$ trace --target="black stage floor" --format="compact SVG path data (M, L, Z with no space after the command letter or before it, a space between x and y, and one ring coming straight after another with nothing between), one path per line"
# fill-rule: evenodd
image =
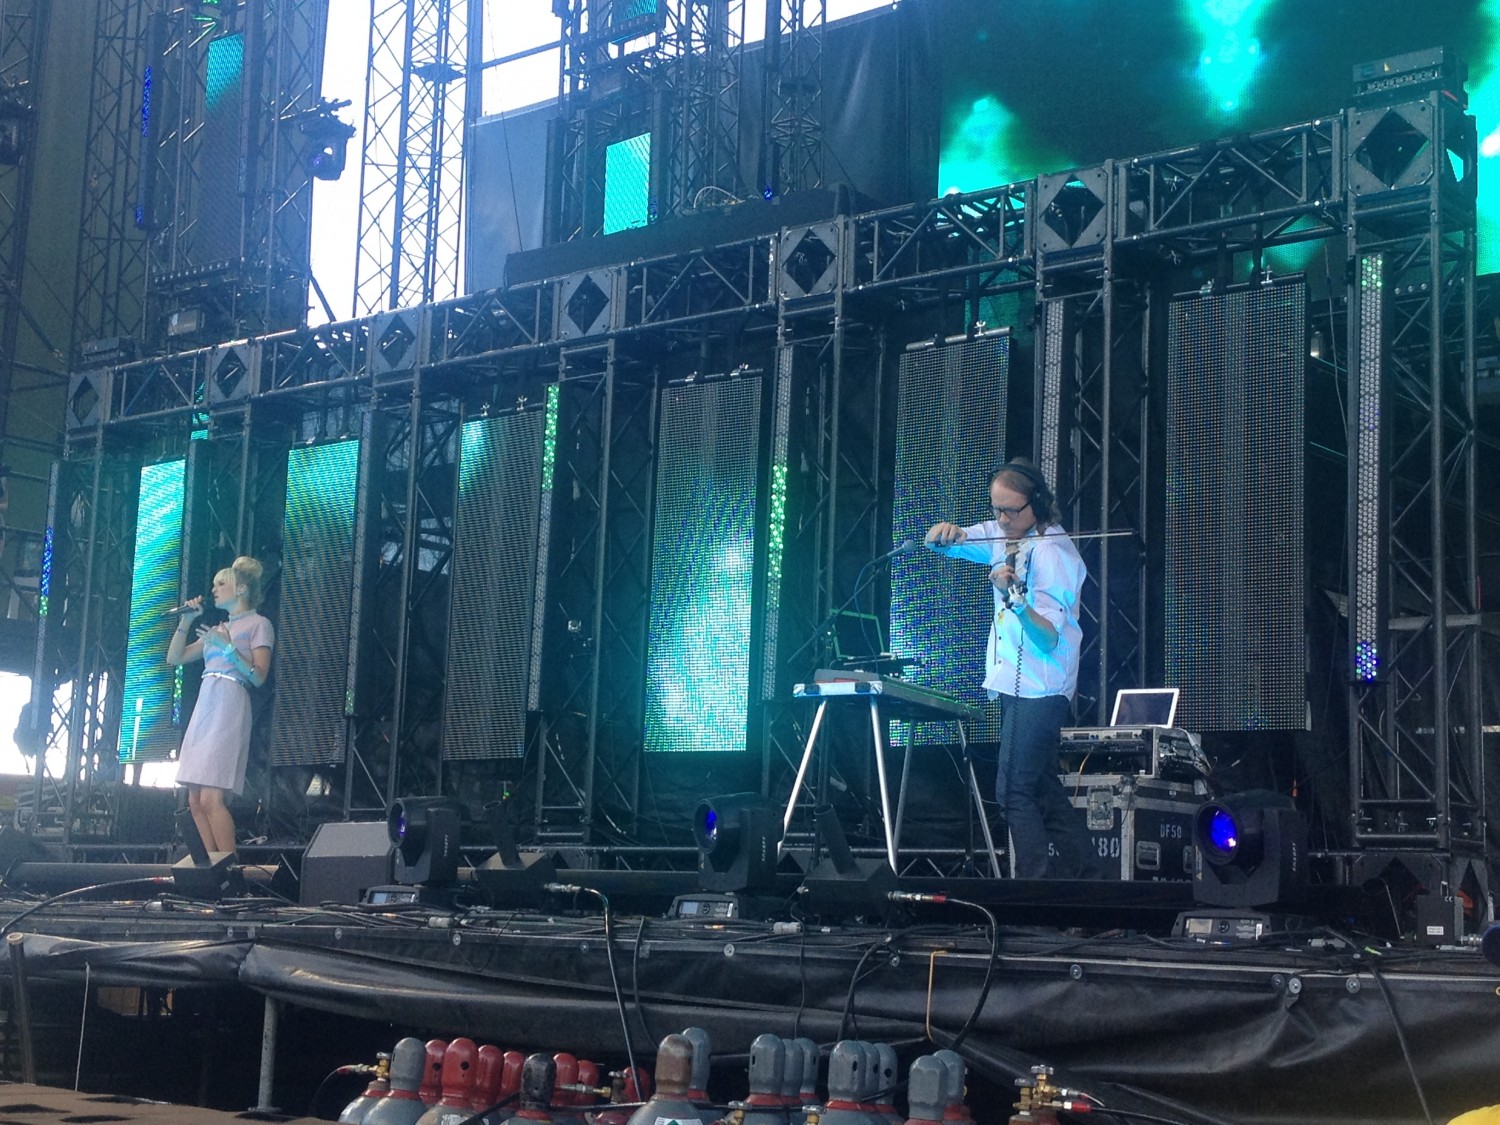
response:
M1495 1017L1500 973L1471 946L1440 950L1343 938L1329 929L1286 932L1247 946L1209 946L1168 938L1140 919L1183 907L1185 884L1031 884L1006 880L951 880L944 889L987 904L1000 922L990 989L976 1014L992 952L987 924L973 907L913 905L874 924L674 921L625 910L631 881L663 878L620 874L606 878L615 907L609 938L594 900L587 895L549 899L552 912L295 906L266 897L199 903L166 894L112 902L59 901L24 914L37 898L0 900L7 931L20 933L30 980L173 990L229 989L283 1002L283 1022L329 1015L381 1037L462 1035L508 1048L570 1052L615 1066L625 1059L622 1023L611 974L618 983L635 1052L647 1060L661 1036L694 1024L708 1029L715 1045L717 1097L744 1095L744 1055L756 1034L806 1035L827 1046L843 1037L894 1042L903 1062L949 1042L973 1018L960 1050L972 1066L971 1103L980 1121L1006 1121L1007 1089L1035 1063L1051 1065L1061 1081L1123 1109L1180 1122L1412 1123L1445 1120L1464 1109L1500 1102L1500 1020ZM346 1061L359 1035L326 1046L330 1066ZM1045 914L1069 915L1065 929L1036 922Z

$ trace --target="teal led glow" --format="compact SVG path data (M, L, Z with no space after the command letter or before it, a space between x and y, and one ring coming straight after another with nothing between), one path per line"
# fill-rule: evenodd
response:
M205 104L208 109L213 110L221 100L239 87L242 79L244 60L244 43L242 35L236 34L214 39L208 46L205 81Z
M466 494L483 467L488 463L491 453L489 418L478 418L466 422L461 429L459 474L460 494Z
M543 458L541 488L543 492L550 492L553 486L556 458L560 400L560 385L551 383L547 388L545 425L543 443Z
M1468 56L1470 80L1468 87L1470 113L1475 117L1479 130L1476 214L1477 238L1477 273L1482 274L1500 272L1500 0L1485 0L1481 7L1482 17L1488 24L1489 35L1483 40L1464 44L1467 51L1485 50L1480 57Z
M702 488L692 502L693 518L684 522L681 546L693 552L693 559L684 559L653 582L645 746L648 751L744 751L749 698L748 685L753 563L753 506L744 496L733 502L712 488Z
M1196 64L1196 77L1205 90L1209 101L1222 116L1233 117L1246 108L1247 95L1264 60L1261 42L1256 34L1257 24L1270 4L1269 0L1184 0L1186 15L1199 34L1203 44Z
M939 185L941 194L962 193L983 190L1028 179L1040 172L1069 166L1072 162L1065 154L1032 140L1021 127L1015 114L995 96L985 95L974 100L946 127L939 165Z
M291 449L288 453L283 552L291 562L282 578L277 657L286 662L295 653L311 667L332 667L335 657L341 665L347 642L348 596L358 493L361 441L353 439ZM288 676L280 681L272 740L299 738L304 745L328 745L354 710L355 698L340 669L337 684L319 676L301 683ZM288 755L281 763L301 760ZM292 724L295 715L295 732L282 724Z
M288 457L286 508L285 519L288 526L322 525L352 537L359 464L359 441L350 440L290 450ZM348 542L347 538L341 535L333 542Z
M605 156L605 187L603 233L607 234L630 228L644 226L650 221L649 186L653 136L648 132L608 145Z
M178 672L164 660L175 622L168 612L176 604L180 593L185 460L176 460L143 467L140 472L139 497L134 546L124 689L124 722L117 755L122 763L165 760L176 748L178 739L174 721L180 718L181 702Z
M1311 238L1304 241L1266 248L1263 254L1263 264L1276 275L1305 272L1325 250L1325 240ZM1287 233L1317 229L1321 224L1309 217L1303 217L1296 220L1286 228Z
M651 585L646 666L645 747L647 751L741 752L747 745L757 534L761 379L748 376L702 384L669 387L662 398L651 554Z

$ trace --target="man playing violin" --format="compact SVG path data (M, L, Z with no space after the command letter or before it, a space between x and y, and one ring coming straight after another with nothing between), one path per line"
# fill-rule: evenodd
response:
M995 470L989 485L992 518L967 527L945 521L934 524L925 535L927 547L942 554L987 565L994 598L994 614L988 637L984 687L1002 708L996 799L1010 827L1013 873L1017 878L1105 878L1106 865L1093 849L1081 812L1072 807L1057 773L1060 732L1069 715L1077 685L1081 638L1078 604L1087 569L1077 549L1060 524L1060 511L1043 475L1026 461L1014 460Z

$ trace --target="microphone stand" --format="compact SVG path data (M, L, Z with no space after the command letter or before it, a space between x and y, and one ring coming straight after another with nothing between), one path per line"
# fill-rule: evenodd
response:
M812 632L804 642L784 660L784 664L789 665L799 657L841 617L856 601L874 578L877 565L891 560L900 555L912 553L918 548L914 545L911 550L899 548L875 559L866 562L858 572L852 594L828 615Z

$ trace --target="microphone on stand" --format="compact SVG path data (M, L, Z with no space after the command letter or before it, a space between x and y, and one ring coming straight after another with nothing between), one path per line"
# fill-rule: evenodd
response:
M919 545L915 539L907 538L895 548L876 558L868 565L873 566L898 556L909 554L917 550Z
M805 651L836 622L846 609L850 607L873 578L876 568L894 557L915 552L920 546L914 538L907 538L891 550L869 561L861 567L852 592L848 598L828 615L786 659L789 665Z

